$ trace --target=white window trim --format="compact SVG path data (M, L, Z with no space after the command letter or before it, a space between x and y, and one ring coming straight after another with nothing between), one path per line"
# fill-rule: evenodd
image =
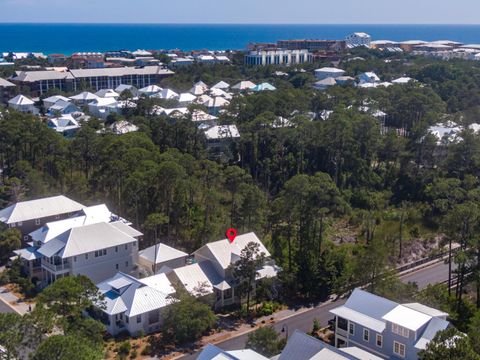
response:
M377 334L376 333L375 343L378 348L383 348L383 335ZM380 338L380 345L378 345L378 341Z
M410 330L406 328L401 326L394 323L392 323L392 333L396 334L408 339L410 334Z
M40 219L35 219L35 225L40 225L41 221Z
M355 323L349 321L348 324L348 334L354 336L355 334ZM349 330L352 329L352 331Z
M403 358L405 358L406 348L405 344L395 341L393 343L393 353ZM395 351L395 345L398 344L399 350L403 347L404 352L403 356L401 353Z
M363 341L368 342L370 341L370 331L367 329L363 329L362 337ZM365 335L367 335L367 339L366 340Z

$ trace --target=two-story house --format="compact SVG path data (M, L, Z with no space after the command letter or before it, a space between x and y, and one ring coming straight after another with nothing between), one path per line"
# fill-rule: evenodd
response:
M194 264L189 265L171 270L168 275L172 282L178 282L184 286L188 291L197 296L202 292L209 294L214 294L213 305L217 308L233 304L241 300L235 296L234 288L235 284L232 272L232 265L240 259L241 251L251 242L255 243L259 245L259 251L265 255L266 260L265 264L262 268L257 270L258 273L257 280L276 277L279 269L274 263L269 252L263 244L258 238L254 232L249 233L237 236L233 242L225 239L207 244L194 252ZM201 288L202 291L197 291Z
M161 274L141 279L139 279L121 272L119 272L112 277L103 281L97 285L99 291L104 297L102 304L103 306L96 309L94 316L102 321L106 326L107 331L114 336L125 331L135 336L141 333L145 334L160 330L163 320L163 311L172 301L169 295L173 294L175 290L165 274Z
M85 206L62 195L58 196L48 197L34 200L19 202L11 205L4 209L0 210L0 222L4 223L11 228L17 228L23 233L24 241L28 241L28 234L34 230L44 225L48 222L57 220L64 219L81 210Z
M121 221L125 223L124 231L136 238L143 234L130 227L127 221L112 213L105 204L92 206L83 208L74 214L69 218L61 220L49 222L27 235L30 241L28 247L13 251L16 255L10 259L18 258L22 263L25 273L30 276L42 280L41 260L42 256L38 251L43 245L72 228L103 222L110 223Z
M426 347L429 342L433 339L437 332L447 328L451 325L446 319L448 314L432 308L416 303L402 305L359 289L355 289L345 304L330 311L335 317L335 345L340 348L354 346L372 353L384 359L402 359L413 360L418 359L418 352Z
M84 275L90 278L95 284L113 276L119 271L130 274L135 274L138 257L138 240L133 236L142 234L120 221L112 223L103 222L71 228L47 242L36 251L42 256L41 263L43 284L47 285L62 277L70 275Z

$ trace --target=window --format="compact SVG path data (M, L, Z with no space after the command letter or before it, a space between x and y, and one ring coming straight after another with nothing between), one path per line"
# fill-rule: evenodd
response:
M127 315L125 318L126 323L129 323L129 318Z
M98 255L98 251L95 251L94 255L95 254L94 256L96 257L100 256Z
M16 223L11 223L10 226L11 228L15 228L16 227Z
M77 260L77 257L75 255L73 258L74 262L78 261Z
M40 219L36 219L35 221L35 225L40 225Z
M23 222L21 221L17 223L18 226L22 226L23 224Z
M345 319L340 317L337 317L337 327L342 330L347 331L348 323L349 322Z
M129 265L128 261L125 262L125 267L128 267Z
M401 336L406 337L404 338L409 338L409 330L401 326L392 323L392 332Z
M56 220L60 219L60 215L55 215L55 219L58 219Z
M85 259L88 260L88 254L89 253L85 254Z
M349 324L348 331L350 335L354 335L355 331L355 324L351 322L349 322Z
M115 246L115 252L118 252L118 246Z
M137 318L137 323L141 323L142 319L141 320L141 315L138 315Z
M28 235L26 235L23 237L24 241L28 241Z
M376 346L381 348L383 345L383 336L378 334L376 336Z
M396 341L394 341L393 350L393 352L397 355L402 356L400 357L405 357L405 345Z
M103 249L103 255L106 255L107 254L107 250L105 249Z
M136 246L136 242L133 242L132 245L134 248Z
M119 265L117 264L115 266L117 271L119 269Z
M128 250L128 244L125 244L125 250Z
M363 340L367 342L369 341L369 337L370 333L368 329L364 329L363 332Z

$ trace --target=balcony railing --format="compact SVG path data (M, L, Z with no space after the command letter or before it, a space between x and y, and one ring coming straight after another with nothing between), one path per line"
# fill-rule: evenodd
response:
M68 262L65 263L61 262L56 263L58 262L53 263L42 260L42 267L43 267L50 270L54 272L58 272L67 271L71 269L70 263Z

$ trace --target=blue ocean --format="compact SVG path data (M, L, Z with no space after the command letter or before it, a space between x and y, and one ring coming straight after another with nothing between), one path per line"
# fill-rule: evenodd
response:
M273 25L181 24L24 24L2 23L0 27L0 51L59 53L70 54L81 51L101 51L125 49L129 50L142 49L156 50L165 49L198 50L202 49L223 50L230 49L234 50L245 49L249 42L274 42L281 39L343 39L352 32L368 32L374 40L386 39L396 41L415 39L429 41L448 39L465 43L480 43L480 25L281 25L277 24Z

